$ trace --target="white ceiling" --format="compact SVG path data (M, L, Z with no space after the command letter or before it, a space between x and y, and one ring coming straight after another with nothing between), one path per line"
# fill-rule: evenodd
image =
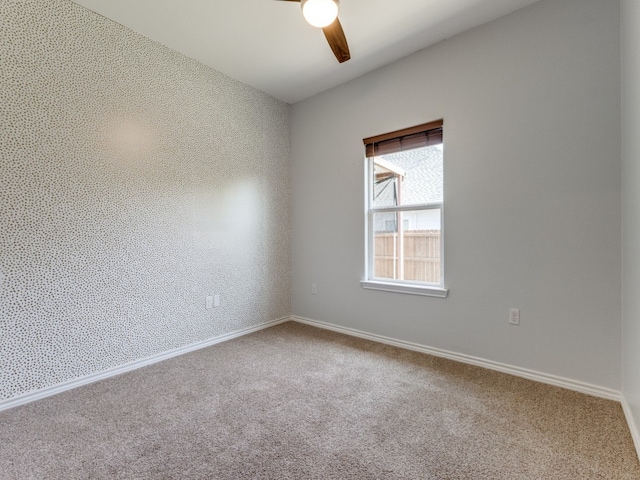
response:
M341 0L339 17L349 44L352 59L342 65L337 62L321 31L307 24L297 3L271 0L73 0L78 3L139 33L288 103L294 103L359 76L442 40L531 4L538 0Z

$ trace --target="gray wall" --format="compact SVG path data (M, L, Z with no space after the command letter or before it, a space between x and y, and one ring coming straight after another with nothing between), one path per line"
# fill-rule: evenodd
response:
M623 391L632 418L630 422L636 433L636 442L640 442L640 353L640 133L640 3L636 0L622 0L622 50L623 72L622 80L623 148L623 311ZM640 443L636 444L640 453Z
M543 0L523 10L453 38L292 107L293 271L292 307L294 315L465 354L619 390L621 386L620 340L621 336L621 215L619 3L608 0ZM440 299L363 290L359 283L364 274L364 181L363 138L438 119L445 120L445 269L450 298ZM508 308L521 308L521 326L507 326ZM318 295L311 295L311 283L318 284Z
M1 400L193 343L290 315L290 269L289 106L138 35L67 0L0 1L0 299L0 396ZM221 308L205 311L205 295L220 294Z

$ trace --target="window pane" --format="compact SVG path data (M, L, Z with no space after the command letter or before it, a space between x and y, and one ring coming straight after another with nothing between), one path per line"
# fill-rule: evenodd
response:
M373 208L394 206L442 203L443 197L443 153L442 144L433 146L418 148L395 153L374 158L373 185Z
M373 215L374 229L373 256L373 277L382 279L402 280L440 284L441 264L441 209L430 209L390 213L377 213ZM400 233L397 226L401 226Z

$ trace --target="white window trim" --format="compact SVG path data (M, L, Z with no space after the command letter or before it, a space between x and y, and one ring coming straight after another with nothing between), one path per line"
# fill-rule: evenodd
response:
M367 289L390 292L417 295L441 298L447 298L449 290L447 288L434 285L421 285L413 283L408 283L392 282L373 280L364 280L360 282L363 289Z
M361 286L365 289L424 296L443 298L447 298L449 289L445 286L444 271L444 204L442 203L373 208L373 186L374 158L368 157L365 172L365 196L365 230L366 234L365 255L365 264L366 268L365 275L366 280L361 280ZM441 219L441 269L440 276L442 284L430 284L415 282L377 278L372 276L374 259L372 254L374 237L373 226L373 214L378 213L419 210L427 210L429 209L440 209Z

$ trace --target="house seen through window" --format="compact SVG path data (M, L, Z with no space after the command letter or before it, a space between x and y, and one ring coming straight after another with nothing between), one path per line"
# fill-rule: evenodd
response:
M443 121L436 121L431 123L363 140L366 146L368 187L367 212L367 280L362 284L367 288L390 289L388 284L398 284L398 291L430 295L429 287L435 287L439 292L438 296L444 296L442 231L443 219ZM402 289L402 285L419 288Z

